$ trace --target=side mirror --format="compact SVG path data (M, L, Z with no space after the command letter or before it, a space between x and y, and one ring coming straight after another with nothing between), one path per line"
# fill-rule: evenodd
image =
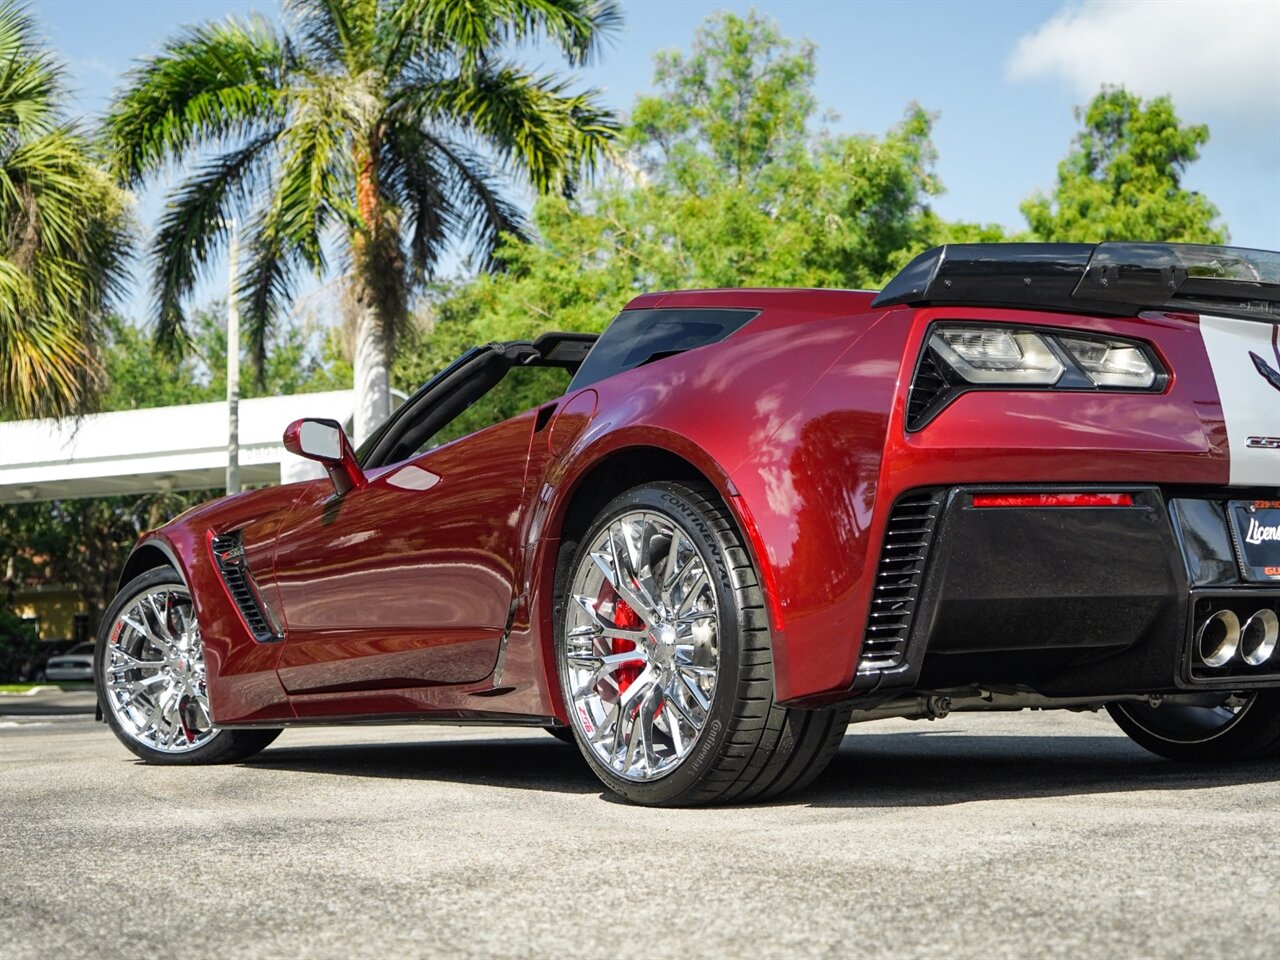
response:
M319 462L325 466L336 492L341 495L354 488L363 487L367 481L356 459L354 451L339 422L325 419L307 418L295 421L284 431L283 441L285 448L296 455Z

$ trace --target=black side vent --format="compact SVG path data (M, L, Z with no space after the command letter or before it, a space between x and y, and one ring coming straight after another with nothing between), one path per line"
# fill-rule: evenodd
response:
M887 524L868 620L857 672L863 674L895 669L903 664L914 611L942 500L942 490L908 493L895 504Z
M254 639L259 642L274 642L282 639L281 634L272 624L263 606L259 590L246 563L244 550L238 534L230 534L212 538L211 547L215 562L230 595Z
M937 411L950 386L945 374L945 368L938 360L932 349L926 348L913 378L908 397L906 424L907 429L913 431L919 429L927 423Z

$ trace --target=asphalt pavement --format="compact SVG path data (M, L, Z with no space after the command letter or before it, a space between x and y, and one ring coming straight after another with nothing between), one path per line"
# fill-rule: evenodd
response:
M1119 733L1104 714L1023 713L997 716L954 716L939 722L884 721L852 728L828 773L808 791L775 804L741 808L651 811L606 796L575 750L539 731L423 726L291 730L252 762L220 768L143 767L91 718L0 717L0 952L7 960L53 957L623 957L1274 958L1280 938L1280 764L1198 769L1151 758Z
M96 692L91 688L69 688L64 690L55 685L43 685L22 693L12 693L0 692L0 718L8 716L67 716L75 714L94 714L96 709Z

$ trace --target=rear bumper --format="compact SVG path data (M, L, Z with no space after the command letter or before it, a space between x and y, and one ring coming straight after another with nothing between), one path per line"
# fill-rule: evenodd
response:
M1246 620L1257 608L1280 612L1280 585L1244 581L1227 526L1223 495L1136 485L1089 485L1088 491L1128 494L1131 506L975 507L974 495L1073 491L1071 486L970 486L912 491L896 503L882 547L875 594L853 688L864 704L914 689L933 690L968 685L1029 687L1047 696L1068 697L1280 686L1280 651L1262 664L1251 666L1238 657L1218 668L1205 667L1194 654L1196 630L1212 612L1225 606Z

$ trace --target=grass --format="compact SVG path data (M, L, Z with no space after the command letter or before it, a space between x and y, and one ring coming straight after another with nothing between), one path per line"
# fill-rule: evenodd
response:
M0 693L25 693L36 687L56 687L64 691L91 689L93 685L91 681L69 681L57 682L47 681L40 683L8 683L0 684Z

